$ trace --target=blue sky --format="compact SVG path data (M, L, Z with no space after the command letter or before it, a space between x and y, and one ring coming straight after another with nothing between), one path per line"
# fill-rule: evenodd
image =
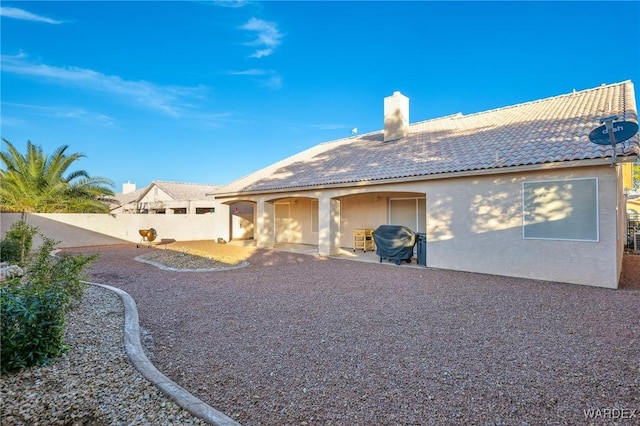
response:
M350 135L355 127L360 134L382 129L383 99L398 90L410 98L410 123L461 112L468 114L627 80L640 82L640 2L418 2L344 2L152 1L74 2L1 1L1 135L23 151L28 139L49 153L62 145L69 145L69 151L87 154L73 168L114 180L116 193L127 180L142 188L155 180L218 184L227 183L316 144Z

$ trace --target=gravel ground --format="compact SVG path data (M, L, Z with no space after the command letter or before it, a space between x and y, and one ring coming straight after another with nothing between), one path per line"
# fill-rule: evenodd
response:
M81 307L68 313L65 340L71 347L64 355L48 366L31 368L0 377L1 416L0 422L3 426L16 425L93 425L205 425L203 421L194 417L171 401L139 374L137 370L130 364L122 343L123 323L123 305L117 295L103 288L88 286Z
M335 425L546 424L640 424L640 256L626 266L625 289L615 290L486 275L322 258L257 249L248 260L250 265L241 269L211 272L171 272L133 260L143 251L129 246L82 249L102 254L91 270L92 280L124 289L137 301L141 324L154 338L147 343L148 355L158 369L199 398L245 425Z
M172 272L133 260L142 254L179 266L200 268L213 265L207 260L122 246L81 249L102 254L91 270L92 280L124 289L132 295L139 307L141 326L151 331L145 342L148 355L158 369L199 398L245 425L324 425L533 424L640 424L640 256L626 256L621 291L493 276L330 259L263 250L246 250L249 267L211 272ZM146 382L128 362L122 346L122 304L117 296L103 289L89 287L82 308L69 314L67 338L73 349L53 364L1 377L2 424L144 425L201 424Z

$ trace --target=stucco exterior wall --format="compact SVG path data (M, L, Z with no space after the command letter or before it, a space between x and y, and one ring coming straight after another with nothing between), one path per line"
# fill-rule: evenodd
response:
M156 243L164 239L174 239L179 241L216 239L220 237L229 239L229 231L227 222L219 220L219 211L217 206L216 213L196 215L170 215L124 214L117 215L101 214L28 214L27 223L33 226L37 226L40 232L46 236L60 242L59 247L75 247L97 245L106 245L130 242L138 243L142 240L138 230L153 228L157 231ZM0 217L0 228L3 236L10 227L12 223L20 219L20 214L14 214L2 213ZM37 238L33 243L37 247L41 242ZM226 206L219 208L224 210Z
M619 263L617 259L619 236L618 216L615 209L618 197L615 167L579 168L561 171L541 171L515 175L501 175L453 179L429 182L427 193L427 265L432 267L589 285L616 288L619 276ZM523 239L522 182L529 181L560 180L598 177L599 241L575 241L544 239Z
M535 169L519 173L487 174L375 185L323 189L256 196L257 209L256 230L258 237L258 247L272 247L275 241L275 229L281 225L275 225L275 202L286 201L290 206L289 228L277 231L287 232L291 242L317 244L319 255L335 255L341 247L353 247L353 229L374 228L388 221L388 199L399 197L426 197L427 267L529 278L612 288L617 288L621 266L624 241L624 214L622 186L618 184L619 170L606 164L601 166ZM523 238L523 182L552 181L563 181L573 179L597 179L598 196L597 241L586 241ZM311 199L318 199L319 233L311 232Z
M313 230L312 223L312 199L308 198L287 198L274 201L286 210L288 205L289 217L281 217L276 213L275 231L277 242L287 243L310 244L318 244L318 232Z

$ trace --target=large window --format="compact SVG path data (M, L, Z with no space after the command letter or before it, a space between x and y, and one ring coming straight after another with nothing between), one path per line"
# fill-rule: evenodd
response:
M577 179L550 181L524 182L522 187L523 199L523 238L589 241L599 241L598 218L598 178L587 178L585 179Z

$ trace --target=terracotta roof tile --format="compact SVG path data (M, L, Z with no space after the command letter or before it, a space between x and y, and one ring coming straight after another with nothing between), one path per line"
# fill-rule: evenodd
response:
M458 114L412 124L407 138L384 143L382 131L323 143L242 178L218 189L216 194L265 191L421 176L557 162L603 158L611 156L611 147L590 143L588 136L590 131L599 126L601 117L617 114L619 119L638 121L633 85L631 80L582 91L469 115ZM624 144L624 155L639 155L640 141L637 134Z

